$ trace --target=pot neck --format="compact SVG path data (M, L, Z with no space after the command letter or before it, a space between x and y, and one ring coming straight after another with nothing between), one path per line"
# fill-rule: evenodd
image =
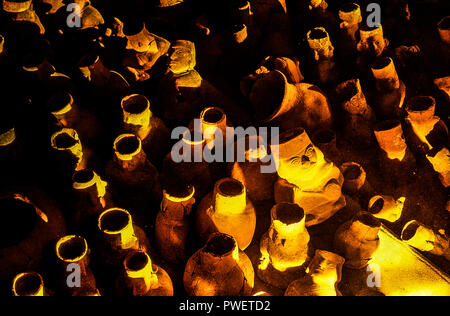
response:
M384 130L375 130L375 135L379 145L381 149L387 153L389 159L397 159L402 161L406 155L407 147L403 133L402 127L400 123L390 129Z
M214 193L214 214L233 215L237 215L242 214L245 210L247 206L246 190L242 183L234 179L228 178L217 182L215 186Z
M14 278L12 287L12 291L14 296L34 296L36 297L45 296L45 289L43 280L41 275L37 273L33 272L28 272L24 273L21 273Z
M77 161L76 165L75 170L78 170L81 166L83 158L83 148L77 132L73 129L68 128L64 128L52 135L51 140L51 144L54 149L58 151L62 151L69 152ZM65 144L70 141L70 143Z
M350 228L354 235L359 237L361 241L362 240L372 241L377 239L379 231L381 227L381 223L369 213L363 215L359 214L352 222ZM370 218L369 221L365 220L366 217Z
M372 68L372 72L376 81L377 86L379 90L384 89L397 89L400 87L400 83L398 75L393 60L390 58L380 58L375 64Z
M99 228L103 233L106 239L113 248L124 249L131 249L135 247L138 240L135 234L133 223L131 216L128 212L122 209L110 209L105 211L100 215L99 220ZM124 218L122 219L119 228L109 229L110 221L114 221L113 217L119 215Z
M0 148L5 148L12 144L16 141L16 136L15 129L13 128L9 129L9 130L2 133L0 133Z
M80 180L74 179L73 184L73 188L80 196L85 197L92 201L95 205L100 206L103 208L105 207L105 200L104 198L106 194L106 190L108 183L102 180L96 173L92 171L92 178Z
M123 115L123 122L126 130L132 133L136 133L141 139L145 139L149 132L151 127L151 119L153 115L150 109L150 101L144 96L135 94L126 97L122 99L121 103Z
M56 253L58 258L64 267L64 271L67 271L67 267L71 264L76 263L80 268L80 272L82 277L86 275L89 268L89 264L88 253L89 249L86 241L84 238L73 235L71 236L66 236L62 238L57 242L56 247Z
M147 161L146 155L142 149L142 143L140 139L133 134L123 134L117 138L114 144L114 161L123 169L128 171L132 171L137 169L145 165ZM122 150L120 147L121 142L127 138L131 139L137 143L132 145L136 145L132 152Z
M126 277L132 280L133 294L136 295L140 293L145 294L158 285L158 279L157 275L158 269L157 267L153 265L151 260L147 253L139 252L132 254L126 258L124 264ZM130 262L138 256L143 258L138 260L146 260L138 268L131 266Z

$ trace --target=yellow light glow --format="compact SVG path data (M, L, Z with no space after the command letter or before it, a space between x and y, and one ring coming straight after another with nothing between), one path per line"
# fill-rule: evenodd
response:
M440 271L419 253L397 238L384 227L379 232L380 244L380 248L375 254L371 263L380 265L381 283L380 291L388 296L446 296L450 295L450 278Z

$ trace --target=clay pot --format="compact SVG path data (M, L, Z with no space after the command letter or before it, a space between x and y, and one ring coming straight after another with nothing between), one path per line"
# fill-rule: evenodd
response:
M344 177L343 189L345 193L353 195L357 193L362 187L365 184L367 175L363 168L358 164L354 162L348 162L343 164L340 168Z
M215 233L210 236L206 245L192 256L187 263L183 280L186 293L191 296L247 296L251 295L254 284L254 272L252 264L250 260L244 252L240 251L236 242L232 236L220 233Z
M449 237L445 235L442 231L436 232L417 221L414 220L407 223L403 229L401 236L402 240L411 246L421 251L428 252L435 255L444 257L448 260L450 260L450 244Z
M426 157L433 167L434 170L439 174L439 178L443 186L447 188L450 186L450 152L448 148L444 148L434 155L428 153Z
M299 278L304 274L307 265L310 258L310 236L305 225L305 213L302 208L295 204L287 203L282 203L274 206L271 211L271 215L272 223L269 231L264 234L261 240L260 247L261 254L260 263L258 267L258 277L265 282L269 284L282 289L286 289L290 283Z
M212 233L219 232L231 235L238 242L239 249L244 250L249 246L253 238L256 226L256 215L254 207L252 203L247 197L245 186L238 180L230 178L226 178L219 181L215 184L214 191L205 196L198 207L196 215L196 222L197 232L202 239L207 240Z
M334 243L336 251L346 259L345 266L346 268L359 270L364 268L369 264L372 257L379 247L380 243L378 235L381 225L378 219L377 219L367 212L359 212L352 220L347 222L340 226L336 232Z
M9 17L12 21L17 22L26 22L34 24L39 30L41 35L45 33L45 29L36 13L33 8L32 0L20 0L16 1L10 0L3 0L3 10L8 13L9 13Z
M327 220L347 204L341 190L344 180L340 170L331 163L326 161L322 152L312 144L307 133L301 128L296 128L281 134L279 141L279 145L271 145L272 153L278 167L277 172L280 178L275 184L275 189L274 194L276 203L280 203L285 202L298 204L306 213L306 226L310 226L317 225Z
M307 33L307 39L309 46L313 53L314 57L315 65L314 74L318 81L323 84L328 84L336 80L338 76L336 68L336 64L333 58L334 56L334 48L331 42L330 37L327 31L322 27L317 27Z
M153 264L151 259L147 253L142 251L133 251L125 259L123 263L124 269L116 283L116 294L119 296L173 296L173 286L170 277L165 270L158 266Z
M356 35L360 27L362 20L361 10L360 6L356 3L348 3L341 6L339 10L340 28L341 29L340 34L339 42L343 57L353 56L356 51L357 43Z
M341 165L343 159L342 154L337 148L336 134L333 130L329 129L321 129L317 131L312 135L312 140L313 144L317 146L324 154L326 159L332 162L337 165Z
M372 59L380 57L383 53L385 49L389 44L389 41L386 39L384 37L383 27L381 25L378 27L373 27L364 26L360 28L359 32L359 36L360 40L357 45L357 50L363 55L367 58Z
M71 235L61 238L56 245L56 255L59 260L60 270L59 278L61 290L70 295L74 296L78 296L82 293L91 292L98 292L94 275L89 266L89 258L88 256L90 251L87 244L87 241L82 237ZM81 273L75 277L71 274L77 272ZM79 281L79 284L75 283Z
M24 272L26 273L21 273L16 276L13 281L12 286L12 290L13 296L33 296L37 297L44 296L51 296L50 292L45 288L43 279L41 275L35 272Z
M354 80L349 80L339 85L336 89L338 97L341 103L344 114L342 127L346 138L356 144L368 146L372 143L373 135L373 126L376 119L374 112L370 106L367 103L364 93L363 93L359 79L352 79Z
M439 78L434 80L435 85L442 93L446 95L447 98L450 98L450 76L446 76L448 77Z
M161 165L163 159L169 151L169 131L162 120L153 115L150 109L150 101L143 95L134 94L123 98L121 103L123 114L123 128L125 132L136 134L141 140L143 149L150 161L157 166Z
M379 58L373 65L371 69L375 79L377 92L373 97L373 105L379 119L387 119L398 118L401 114L406 94L406 87L402 81L400 81L392 59L384 57L385 58Z
M402 197L396 200L390 196L383 196L377 195L370 199L368 207L368 211L375 217L379 219L388 221L393 223L398 221L401 218L406 198Z
M448 129L438 116L435 115L436 101L432 96L418 96L409 100L406 106L406 110L408 115L405 119L411 129L414 136L414 140L410 139L409 140L414 147L414 150L422 154L427 152L436 146L439 147L446 144L448 141Z
M87 163L82 144L79 137L77 132L73 129L69 128L64 128L59 131L55 133L51 136L51 145L58 155L58 160L61 161L60 166L57 170L61 173L69 173L73 174L73 172L79 170L83 169L87 167Z
M82 76L87 82L90 88L90 92L97 96L110 96L121 95L127 91L130 87L129 83L126 80L120 73L111 70L105 67L99 55L93 53L89 53L81 58L78 63L78 67Z
M116 205L123 206L131 210L138 221L142 221L146 220L148 216L156 217L156 212L150 215L149 210L153 207L159 205L162 196L158 171L147 159L146 155L142 149L142 144L140 139L134 134L121 134L114 142L114 157L106 166L106 177L111 186L111 196Z
M72 179L73 183L72 187L74 191L75 199L75 208L74 223L78 230L88 234L92 234L97 231L97 220L99 215L107 208L112 206L108 185L100 176L93 171L88 169L75 172Z
M285 293L285 296L342 296L338 289L338 285L342 277L342 269L345 259L338 255L324 250L316 250L315 255L310 264L307 270L307 275L301 279L298 280L291 283Z
M168 187L180 185L187 186L194 186L196 191L195 197L200 199L206 195L214 184L212 173L210 169L211 166L204 159L204 148L206 145L206 141L201 134L197 134L186 131L178 144L172 148L172 152L168 154L164 160L162 175L164 186Z
M294 84L290 84L282 72L275 70L260 77L253 86L249 95L249 99L253 106L257 115L256 119L262 123L281 126L282 132L302 125L307 130L312 132L319 128L331 128L332 122L331 113L327 98L319 88L313 85L305 83Z
M96 8L91 5L91 1L89 0L79 0L75 2L81 7L80 17L81 19L81 25L80 30L84 30L92 28L97 28L101 25L105 23L104 19L101 14Z
M229 165L229 172L231 177L239 181L245 186L247 194L250 200L255 203L271 200L273 199L273 190L274 184L277 179L276 173L267 171L265 168L269 169L271 165L269 149L263 138L259 136L251 136L237 141L234 146L236 154L239 147L245 142L245 160L241 157L236 160L236 162Z
M97 249L97 255L102 260L104 265L110 269L119 268L128 254L134 251L147 251L150 249L150 245L144 232L139 226L135 225L129 212L123 209L117 208L112 208L104 211L98 218L98 227L102 233L102 240L100 240Z
M0 194L0 209L4 210L3 219L4 223L8 223L2 230L2 242L0 246L0 281L5 281L9 282L19 273L26 271L40 271L45 259L50 255L51 249L59 238L65 235L66 228L64 218L56 205L42 191L20 190L24 192L2 191Z
M375 130L375 135L381 150L379 156L379 167L387 181L396 187L400 185L409 183L416 169L416 161L410 150L408 148L404 138L402 126L400 122L396 120L391 120L382 122L376 125Z
M194 193L195 195L195 188L191 186L182 190L178 190L171 188L163 191L163 199L161 203L161 208L156 220L155 231L156 240L159 252L164 259L170 262L178 264L185 263L191 254L188 243L188 238L190 231L190 224L189 215L191 214L193 205L195 202Z
M50 98L47 104L49 111L57 121L62 128L67 128L74 129L86 145L94 145L100 136L101 130L100 123L92 113L86 110L79 108L75 102L71 94L67 92L59 92Z

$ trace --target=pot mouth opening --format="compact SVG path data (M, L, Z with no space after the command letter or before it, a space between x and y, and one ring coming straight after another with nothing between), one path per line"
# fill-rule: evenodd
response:
M206 245L204 251L218 257L221 257L226 255L232 252L236 246L236 243L233 237L225 234L218 233L218 234L213 235L209 240Z
M382 227L381 226L381 222L377 219L371 214L366 212L362 212L356 216L356 220L367 226L374 228Z
M338 93L340 97L343 101L347 101L352 99L354 97L359 94L359 90L357 80L350 80L340 85L338 89Z
M193 185L185 186L181 184L180 184L178 185L171 185L169 186L164 190L168 199L174 201L184 201L189 199L193 197L195 193L195 189Z
M362 168L361 166L355 163L350 163L346 165L345 164L343 174L345 179L351 180L355 180L359 178L362 174L363 173Z
M141 144L139 139L134 135L128 135L130 136L125 136L117 141L115 145L115 148L117 152L121 155L131 155L135 154L140 150Z
M37 222L38 215L34 206L18 199L11 197L7 197L3 198L0 198L0 210L2 213L2 222L4 223L3 227L0 231L0 249L7 248L18 244L30 236L34 229Z
M202 118L201 116L202 121L208 124L217 124L221 122L225 119L225 114L221 109L217 108L207 108L202 114Z
M401 125L400 121L396 120L388 120L377 124L375 128L375 131L381 132L384 131L388 131L396 128L400 126L402 126Z
M359 9L360 8L357 4L353 3L347 3L343 5L342 5L340 9L340 11L347 13L350 13L355 11Z
M79 170L81 171L76 171L73 176L73 181L76 183L88 183L92 181L94 177L94 172L91 170Z
M129 19L124 23L123 34L127 36L133 36L138 34L144 30L145 26L145 22L141 21L137 20L139 21Z
M240 195L244 192L245 188L243 184L239 181L234 179L228 178L230 179L225 179L218 184L218 191L221 195L231 197Z
M303 209L299 206L295 204L285 203L281 203L275 207L274 216L274 220L277 220L281 222L286 225L291 225L297 223L299 223L305 217L305 213Z
M74 236L68 236L64 237L58 241L56 248L57 255L59 259L65 262L75 262L79 261L85 257L88 251L87 243L85 239L81 237L72 235Z
M383 198L381 197L379 197L376 201L375 200L369 208L369 212L372 214L376 214L380 213L384 206L385 202Z
M54 139L54 144L58 149L65 150L69 149L75 146L78 142L75 138L70 135L66 133L61 133L57 135L56 135Z
M409 111L416 112L420 112L428 110L435 106L436 103L434 98L430 96L418 96L411 99L410 100L407 105L407 110Z
M125 268L129 271L135 271L135 272L143 270L148 264L149 262L149 258L147 254L143 252L134 252L125 259Z
M307 132L302 128L300 127L301 128L297 128L289 130L285 132L280 135L279 143L281 144L285 144L293 140Z
M402 240L407 241L411 240L416 234L416 233L420 226L421 226L419 222L415 221L411 221L413 222L408 223L404 228L401 235Z
M28 272L26 273L22 273L17 276L14 280L13 285L13 290L16 296L31 296L35 295L39 293L43 286L43 280L41 276L37 273L33 272Z
M67 92L59 92L50 98L48 102L47 101L48 110L52 113L58 112L66 108L67 106L72 105L73 101L73 98L71 94Z
M390 65L392 63L392 59L388 57L381 57L383 58L378 58L372 66L372 69L376 70L380 70L384 69Z
M122 100L122 107L125 112L132 114L140 114L144 112L149 109L150 103L148 99L145 96L137 94L135 94L130 96L126 97Z
M445 17L440 21L438 25L439 29L448 31L449 29L450 31L450 16L446 16L448 17Z
M315 28L311 30L309 34L309 38L312 40L318 40L327 38L328 36L327 32L320 28Z
M100 216L99 221L99 226L100 230L106 233L113 234L118 234L123 230L130 224L131 220L131 215L127 211L120 209L111 209L106 211Z
M334 131L330 130L321 130L319 131L313 135L313 143L318 144L328 144L334 141L336 137L336 135Z

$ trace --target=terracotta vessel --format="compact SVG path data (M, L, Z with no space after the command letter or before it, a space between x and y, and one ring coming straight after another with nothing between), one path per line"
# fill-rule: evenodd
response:
M312 144L308 135L305 130L301 128L296 128L280 134L279 145L271 145L272 153L277 165L277 172L280 179L275 184L274 194L276 203L280 203L285 202L298 204L306 213L306 226L310 226L317 225L327 220L347 205L345 199L342 193L342 187L344 179L339 169L331 163L325 160L323 153L316 147Z
M142 149L142 144L140 138L133 134L122 134L114 141L114 158L106 165L106 177L111 186L111 194L114 204L129 208L136 219L140 221L148 218L148 216L156 217L156 212L150 213L152 206L157 207L160 203L162 194L159 179L158 169L147 160L147 156Z
M26 273L21 273L16 276L13 281L12 286L12 290L13 296L31 296L38 297L47 296L51 296L51 292L45 288L43 279L41 275L35 272L24 272Z
M59 238L65 235L66 229L65 220L57 206L42 192L25 189L23 192L5 191L0 192L0 209L4 210L4 217L3 221L7 224L2 231L2 243L0 247L0 281L5 281L10 282L14 276L24 271L40 271L45 258L50 255L51 249Z
M447 188L450 186L450 152L448 148L444 147L438 153L434 154L428 153L426 157L431 164L434 170L439 174L439 178L443 186Z
M374 111L367 103L366 98L362 90L360 80L358 79L352 79L354 80L349 80L339 85L336 90L339 99L343 110L343 122L342 127L346 138L356 144L368 146L372 143L373 137L373 126L376 119Z
M94 145L101 135L101 124L93 114L89 111L84 109L80 109L74 100L73 96L67 92L59 92L51 97L47 104L49 111L57 121L59 126L63 128L69 128L77 131L77 133L86 145Z
M378 157L380 169L383 173L386 180L393 185L396 186L409 183L412 176L416 169L416 161L412 153L407 146L403 132L402 126L400 122L396 120L392 120L382 122L376 125L375 130L375 135L378 143L381 150Z
M312 142L323 152L326 159L332 162L337 166L341 165L343 160L343 156L340 150L338 150L337 145L336 132L330 129L321 129L317 131L312 135Z
M389 40L384 37L383 27L381 25L378 27L374 27L364 26L360 28L359 33L359 41L357 45L357 49L363 59L366 59L366 64L381 56L389 44Z
M368 207L368 211L375 217L381 220L385 220L392 223L396 222L401 218L406 198L402 197L396 200L390 196L385 196L377 195L370 199Z
M307 40L310 48L314 56L314 68L315 75L318 81L322 84L328 84L333 82L337 79L338 73L336 68L336 64L334 60L334 48L331 42L330 37L327 31L322 27L316 27L307 33Z
M123 209L117 208L112 208L104 211L98 218L98 227L102 233L102 240L100 240L97 249L97 254L102 260L105 266L112 268L119 268L121 265L124 259L130 252L137 251L147 251L151 248L149 242L144 232L139 226L135 225L129 212Z
M80 15L80 19L81 25L79 29L84 30L92 28L98 28L106 22L101 14L96 8L92 6L90 0L76 0L73 2L79 5L81 10Z
M238 180L230 178L226 178L218 181L215 185L214 191L205 196L198 207L196 215L196 222L197 232L203 240L208 240L211 234L218 232L231 235L236 241L240 250L245 250L250 244L253 238L256 226L256 215L254 207L252 203L247 197L245 186Z
M345 162L340 168L344 177L344 181L343 188L344 192L351 194L356 194L362 187L365 184L367 175L363 168L358 164L354 162Z
M186 293L191 296L250 296L252 292L254 284L254 272L252 264L250 260L244 252L240 251L236 242L232 236L220 233L216 233L210 236L206 245L192 256L187 263L183 280Z
M283 203L274 206L271 211L272 224L268 232L263 235L260 245L261 256L258 268L258 277L265 282L269 284L282 289L286 289L290 283L301 277L304 273L310 257L310 236L305 225L305 212L297 204Z
M435 147L439 148L446 145L448 141L448 129L444 122L439 118L441 117L435 115L436 105L436 100L430 96L419 96L411 98L407 103L406 108L408 115L405 119L410 130L408 142L414 151L421 154L427 153Z
M373 255L379 247L380 243L378 235L381 225L378 219L377 219L367 212L359 212L352 220L347 222L340 226L336 232L334 243L336 251L346 259L345 267L358 270L366 267L370 262Z
M285 296L342 296L338 289L338 285L342 278L342 269L345 259L338 255L324 250L316 250L315 255L307 269L307 275L301 279L298 280L291 283L285 293Z
M229 164L229 173L231 177L239 181L245 186L248 197L254 203L273 200L273 192L274 184L277 179L277 176L275 172L270 173L271 161L270 162L271 156L268 145L261 136L252 136L239 140L233 145L237 153L239 146L245 146L245 158L241 157L234 162Z
M167 190L163 190L163 198L160 210L156 219L155 230L155 235L159 253L163 259L173 263L180 264L185 263L191 254L189 247L188 238L190 231L190 221L189 217L192 211L193 206L195 202L195 188L191 186L180 190L173 188L167 188Z
M97 231L97 220L99 215L106 209L112 206L111 197L110 198L108 183L102 180L98 174L91 170L87 169L75 172L72 179L73 183L72 187L74 192L75 202L75 207L74 223L78 230L87 234L92 234Z
M401 237L404 242L417 249L421 251L428 252L438 256L442 256L448 260L450 260L450 241L449 237L445 235L443 231L435 232L421 223L414 220L409 222L404 226Z
M51 147L55 150L59 157L58 160L62 162L58 170L64 173L72 173L75 171L83 169L87 167L87 162L85 152L82 145L81 141L76 130L69 128L64 128L59 131L55 133L51 136Z
M206 141L201 134L196 134L187 130L183 135L178 147L173 147L172 152L166 156L163 163L162 176L162 181L165 185L165 187L176 186L179 184L186 186L194 186L196 191L195 196L197 198L202 198L207 194L214 185L213 176L210 167L211 167L204 159L204 148L206 145Z
M98 293L95 277L89 266L89 250L87 242L83 237L72 235L61 238L56 244L56 253L60 270L59 276L60 286L61 290L67 294L74 296L81 296L85 293ZM74 277L72 272L76 272L79 271L79 275Z
M279 124L283 132L301 125L311 133L320 128L331 128L332 122L332 117L328 101L325 95L318 87L307 83L289 84L285 75L281 72L276 70L269 73L264 74L255 82L250 91L249 98L255 110L257 116L256 119L263 123L274 125Z
M406 95L406 87L404 83L400 81L393 60L387 57L383 57L378 59L372 66L371 70L376 82L376 93L373 97L373 105L379 119L390 119L397 118L401 115Z
M340 27L340 33L339 42L341 49L342 53L342 57L351 56L355 54L357 45L357 35L362 21L361 8L358 3L347 3L340 7L339 11Z
M165 270L158 266L153 264L149 255L145 252L140 251L136 251L130 253L125 259L123 263L123 270L120 276L116 282L116 295L121 296L173 296L173 286L170 277Z
M18 23L22 22L34 24L39 30L40 34L45 34L45 28L41 22L39 17L36 13L33 8L33 0L16 0L18 1L10 0L3 0L3 10L8 14L8 18L14 22L18 22Z
M133 94L122 99L121 103L123 115L123 130L127 133L134 133L141 139L142 147L148 158L153 164L158 166L161 165L163 159L169 151L168 145L169 143L169 131L162 120L153 115L150 108L150 102L144 95Z

